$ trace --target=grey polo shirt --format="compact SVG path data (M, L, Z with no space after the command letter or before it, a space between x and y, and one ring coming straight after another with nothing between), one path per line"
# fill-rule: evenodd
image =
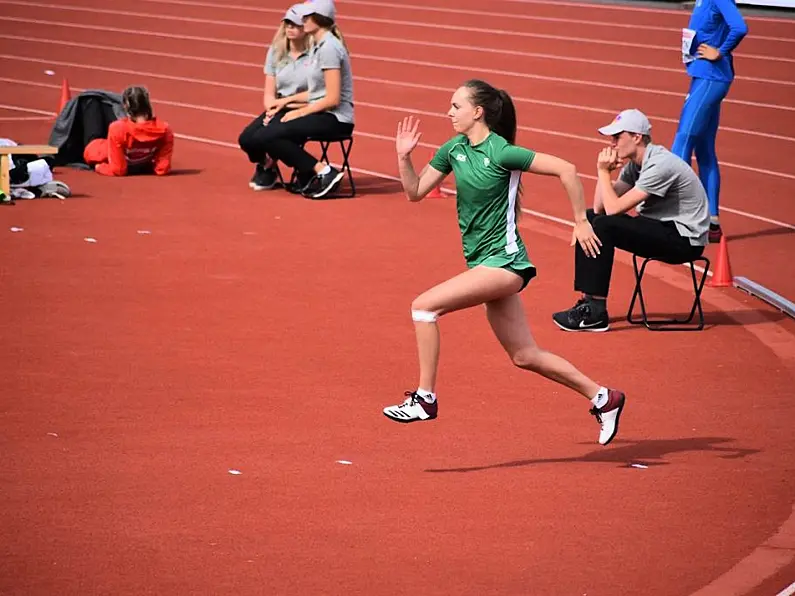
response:
M621 171L620 180L651 195L636 207L637 212L644 216L663 221L673 221L680 235L688 240L692 246L706 246L710 219L707 195L696 173L687 163L661 145L648 144L640 168L633 162L627 163Z
M308 87L308 81L310 58L310 53L308 49L294 60L288 52L277 64L274 49L271 45L267 53L264 69L265 75L275 76L276 88L276 97L286 97L306 91Z
M329 31L320 42L316 44L311 51L309 75L309 99L310 103L323 98L326 94L325 80L323 71L329 69L339 69L341 78L340 104L330 111L340 122L354 124L353 81L349 55L342 43Z

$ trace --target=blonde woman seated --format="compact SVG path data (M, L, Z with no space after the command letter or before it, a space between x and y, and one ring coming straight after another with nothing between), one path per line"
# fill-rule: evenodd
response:
M264 68L265 76L264 105L265 111L251 122L242 132L239 137L239 146L247 155L250 161L256 165L255 172L249 184L256 191L273 189L279 181L276 162L267 155L265 149L265 132L268 125L276 116L289 110L305 106L306 102L294 101L289 98L308 91L308 74L309 54L312 38L304 32L301 4L296 4L288 9L275 35L268 51Z
M349 54L341 32L336 23L336 12L333 0L316 0L298 6L298 12L302 15L304 31L314 39L307 67L308 91L283 99L288 102L302 102L304 106L294 110L277 112L256 138L265 154L293 169L299 179L294 191L313 199L329 198L345 174L304 150L304 142L310 138L332 139L352 135L354 128L353 80Z

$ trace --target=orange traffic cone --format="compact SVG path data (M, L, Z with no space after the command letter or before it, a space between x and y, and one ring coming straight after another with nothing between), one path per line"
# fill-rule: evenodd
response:
M443 195L441 191L440 186L435 186L426 196L426 198L443 198L444 195Z
M438 185L429 192L426 196L426 198L443 198L443 195L441 191L440 185ZM435 154L434 152L431 152L431 161Z
M718 253L712 277L707 281L707 285L713 287L732 287L733 281L728 251L728 246L725 234L721 237L718 249Z
M61 96L58 111L58 115L62 112L65 106L71 98L71 91L68 83L65 77L62 82Z

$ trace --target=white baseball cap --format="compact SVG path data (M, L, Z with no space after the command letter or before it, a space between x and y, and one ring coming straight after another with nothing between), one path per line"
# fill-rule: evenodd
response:
M300 13L303 18L312 14L317 14L333 20L334 22L336 15L335 5L333 0L309 0L300 5Z
M303 17L302 8L303 4L299 3L292 6L288 9L284 16L282 20L284 21L288 21L299 27L303 25Z
M645 135L651 135L651 125L645 114L636 109L627 109L618 114L614 120L608 125L597 130L603 135L610 136L626 132L635 133Z

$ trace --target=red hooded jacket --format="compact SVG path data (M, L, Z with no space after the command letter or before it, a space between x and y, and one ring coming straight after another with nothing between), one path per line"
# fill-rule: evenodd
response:
M127 118L115 121L109 127L107 139L96 139L88 144L84 152L84 158L87 164L97 164L95 169L98 173L109 176L126 176L129 166L137 166L151 163L155 175L164 175L170 172L174 140L174 136L169 124L156 118L139 123Z

